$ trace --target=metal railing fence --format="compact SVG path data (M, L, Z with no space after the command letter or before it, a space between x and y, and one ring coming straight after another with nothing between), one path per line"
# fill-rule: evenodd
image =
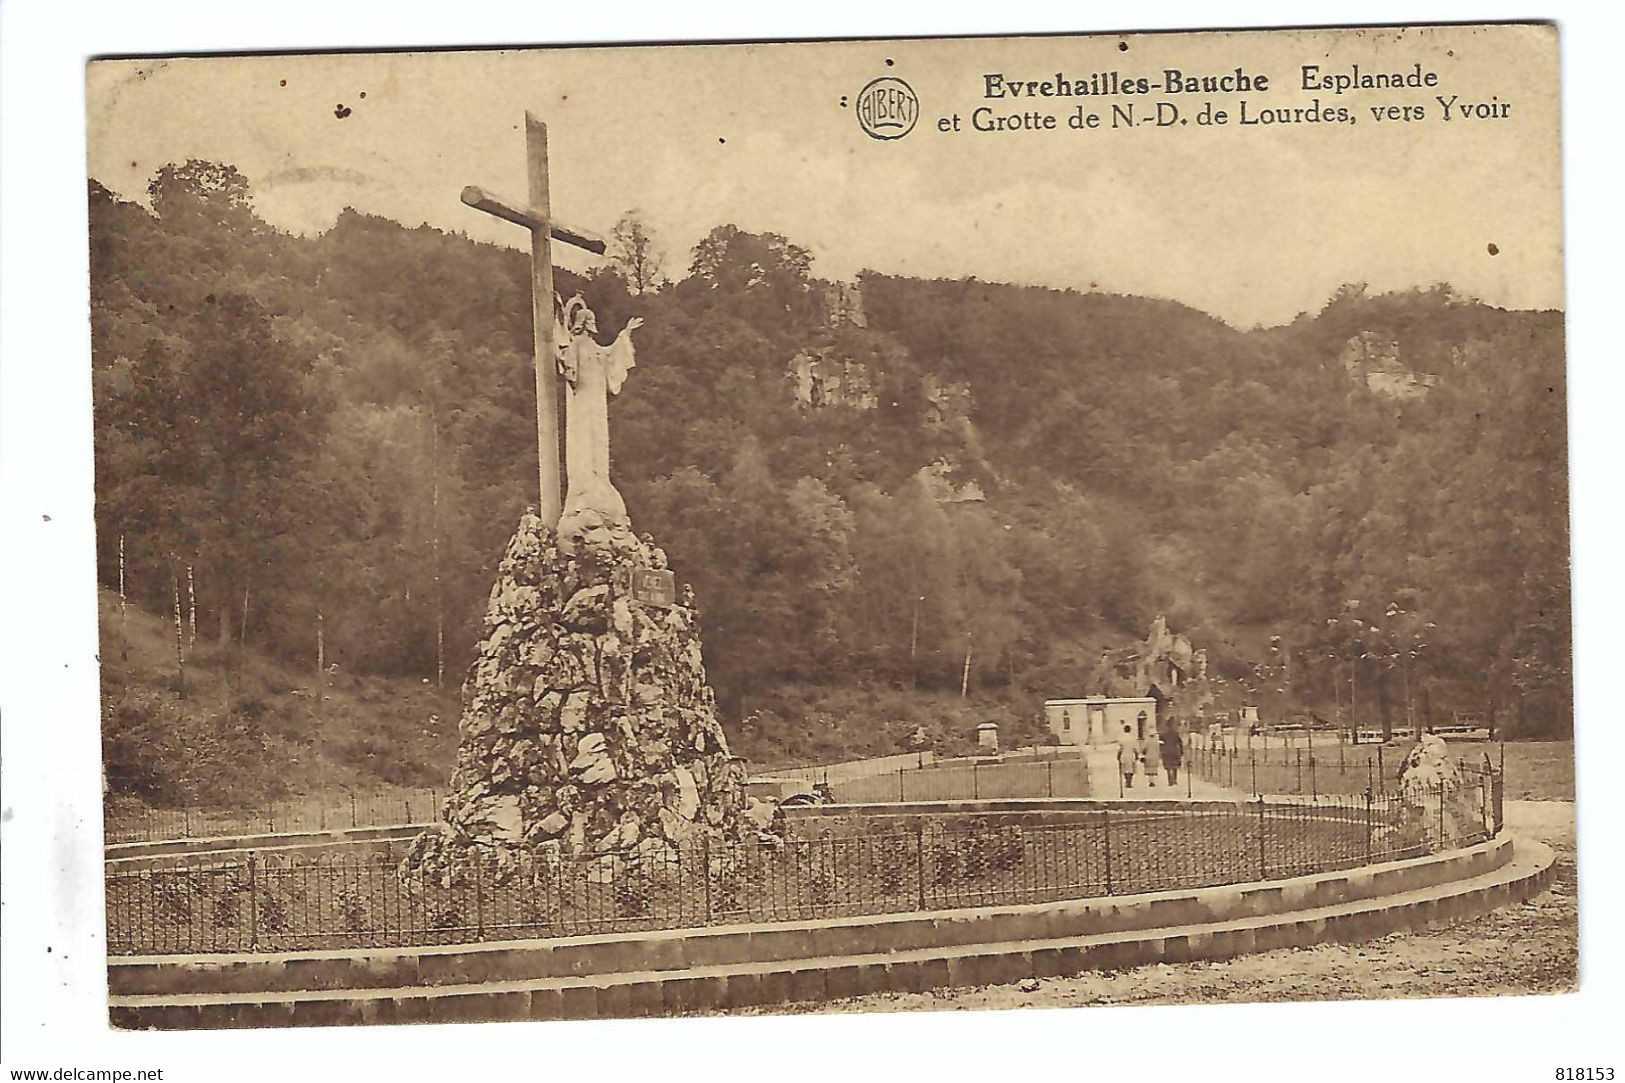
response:
M144 809L138 812L115 812L107 815L104 838L107 844L319 831L349 828L378 827L433 823L439 818L441 792L435 789L405 789L375 793L327 795L277 802L260 809Z
M1435 793L1338 795L1300 802L1255 801L1148 809L1090 809L1068 823L1034 825L924 818L912 828L854 835L728 843L708 842L641 855L562 860L547 850L482 851L442 878L403 871L394 855L250 853L236 859L107 873L108 944L113 955L272 951L438 944L780 921L1089 898L1277 879L1432 853L1484 841L1499 827L1498 795L1480 785Z
M1268 748L1210 742L1196 735L1187 739L1184 756L1185 769L1197 778L1251 794L1302 795L1360 794L1368 791L1377 793L1394 788L1403 753L1383 746ZM1456 763L1464 785L1477 785L1480 777L1500 778L1500 772L1486 752L1481 759L1461 758Z
M971 760L933 765L920 769L901 767L888 773L833 784L831 788L835 801L846 804L1015 798L1082 798L1090 796L1087 764L1081 757L1073 756L1009 762Z

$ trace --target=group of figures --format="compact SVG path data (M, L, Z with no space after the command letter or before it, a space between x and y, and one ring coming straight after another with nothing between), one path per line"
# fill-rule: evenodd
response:
M1157 787L1159 777L1165 777L1167 786L1177 785L1184 754L1184 740L1176 725L1167 722L1159 724L1158 732L1138 741L1123 739L1117 745L1117 763L1126 788L1132 788L1137 774L1144 775L1147 787Z

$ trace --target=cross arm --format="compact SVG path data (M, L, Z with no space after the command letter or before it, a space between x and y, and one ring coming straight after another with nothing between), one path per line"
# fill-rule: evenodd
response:
M532 230L547 227L552 238L598 255L603 255L607 248L605 239L590 231L573 228L556 221L547 222L543 217L531 209L512 201L503 199L477 186L468 186L462 190L461 199L466 205Z

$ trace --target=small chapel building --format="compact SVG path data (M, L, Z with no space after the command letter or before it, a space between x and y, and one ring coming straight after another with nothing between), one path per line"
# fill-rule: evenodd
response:
M1101 696L1072 699L1053 699L1045 702L1046 721L1050 730L1062 745L1100 746L1142 741L1157 734L1157 701L1150 697L1132 697L1118 698Z

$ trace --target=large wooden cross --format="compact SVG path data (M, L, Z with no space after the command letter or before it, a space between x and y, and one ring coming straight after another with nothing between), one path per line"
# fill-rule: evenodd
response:
M549 191L546 125L530 111L526 112L529 203L521 204L501 198L474 186L465 187L460 197L465 204L529 229L532 237L532 296L540 489L540 514L547 527L556 527L562 511L560 393L554 337L554 289L551 241L555 239L600 256L606 252L606 240L588 231L568 227L552 218Z

